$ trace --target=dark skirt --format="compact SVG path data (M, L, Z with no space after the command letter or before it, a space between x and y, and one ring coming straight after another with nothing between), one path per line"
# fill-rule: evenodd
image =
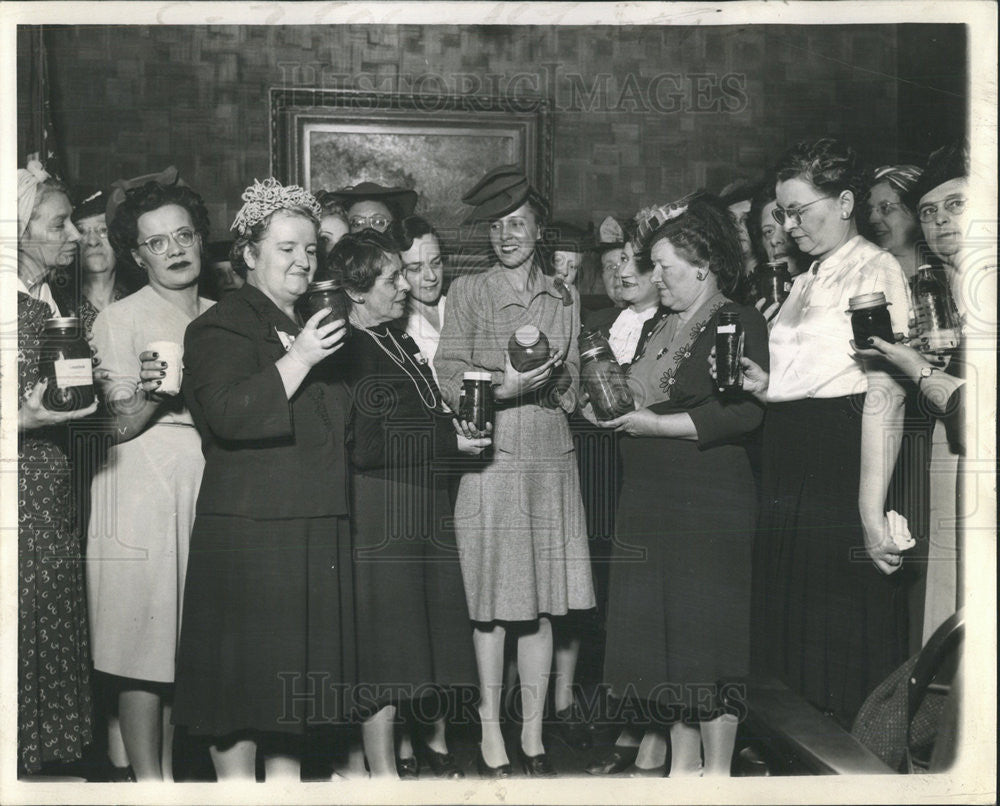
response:
M431 487L359 472L353 478L354 556L359 673L358 710L365 717L387 704L434 695L437 687L476 685L477 677L472 641L472 625L469 619L446 484Z
M756 492L746 450L732 444L703 450L693 440L622 439L623 489L618 508L615 544L611 558L605 677L613 696L649 702L661 720L681 718L709 719L718 713L721 683L747 675L749 655L750 558L756 512Z
M186 726L191 733L218 736L244 730L302 733L308 727L343 721L352 712L356 671L353 580L348 519L344 517L274 520L258 520L222 515L198 515L193 529L183 607L172 722Z
M777 677L821 709L831 711L842 724L849 724L867 695L907 657L907 606L904 579L899 573L885 577L866 556L858 506L863 395L842 398L808 400L770 404L765 419L762 462L762 511L754 548L753 625L753 665L756 672Z

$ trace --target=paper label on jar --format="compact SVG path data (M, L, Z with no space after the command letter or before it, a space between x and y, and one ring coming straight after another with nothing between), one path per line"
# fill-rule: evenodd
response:
M724 325L719 325L717 328L717 333L723 333L723 334L736 332L736 324L726 324Z
M91 358L79 358L77 359L61 359L53 362L56 385L60 388L66 388L78 386L88 386L93 384L92 363Z

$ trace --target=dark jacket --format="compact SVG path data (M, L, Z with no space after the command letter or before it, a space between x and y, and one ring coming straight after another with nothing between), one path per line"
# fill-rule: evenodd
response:
M286 353L277 331L294 337L301 329L258 290L249 284L230 294L188 326L185 336L183 394L203 441L206 464L197 505L198 514L226 514L258 519L319 517L348 514L345 435L350 399L336 355L315 366L290 401L274 363Z

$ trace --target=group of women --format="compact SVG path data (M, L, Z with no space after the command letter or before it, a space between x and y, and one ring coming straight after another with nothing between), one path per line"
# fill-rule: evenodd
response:
M612 695L639 704L642 717L626 725L610 753L587 769L594 774L668 775L729 774L742 702L737 682L752 669L775 675L847 725L870 690L907 655L902 560L885 515L904 401L914 382L949 417L960 405L961 361L942 371L911 347L875 340L869 350L852 350L848 297L881 290L889 302L895 332L906 333L909 296L889 214L916 211L928 243L959 281L967 169L938 155L904 203L871 191L853 149L831 139L797 144L781 158L771 184L749 205L749 240L769 259L794 254L804 264L784 305L761 312L746 298L747 249L723 200L703 192L641 211L624 227L602 227L602 272L624 308L598 322L627 377L637 408L613 421L598 421L580 384L581 305L568 262L550 274L541 250L549 205L515 165L493 169L463 197L472 224L486 226L494 265L453 280L444 306L442 248L431 225L413 214L416 193L366 183L319 196L269 179L247 188L233 227L232 267L246 282L214 304L197 293L209 223L202 199L171 172L122 183L76 228L66 190L34 164L19 175L20 564L19 759L22 773L77 756L91 737L90 664L113 688L108 753L124 779L169 780L173 724L207 738L218 779L252 779L260 753L267 778L298 777L307 737L337 724L360 725L339 772L415 778L422 763L438 777L462 777L446 736L446 688L476 684L481 732L477 768L483 778L514 774L503 725L506 669L516 666L521 724L515 759L528 776L554 776L542 729L551 677L559 720L573 704L574 614L596 606L585 509L569 416L618 434L623 479L607 593L605 678ZM85 562L81 564L64 436L70 421L94 414L95 406L65 415L44 409L37 348L44 320L61 312L45 280L74 259L81 232L88 266L138 266L148 284L125 296L107 276L90 283L96 370L109 449L93 479ZM721 392L714 379L715 329L722 315L737 315L745 332L743 391ZM467 374L489 380L496 415L483 431L457 416ZM550 357L535 369L517 370L506 348L511 334L529 324L548 336ZM305 311L302 302L314 279L334 279L350 312ZM868 199L886 234L883 250L857 233ZM177 357L163 343L183 344L183 389L164 385ZM442 703L430 717L416 705L430 693Z

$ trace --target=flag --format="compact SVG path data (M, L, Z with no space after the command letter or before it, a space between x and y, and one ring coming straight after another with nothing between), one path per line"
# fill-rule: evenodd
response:
M32 70L31 93L33 122L32 131L32 146L34 153L27 155L27 159L38 159L50 175L61 180L65 180L61 154L56 136L51 101L51 89L48 70L48 55L45 43L44 26L37 26L32 32Z

